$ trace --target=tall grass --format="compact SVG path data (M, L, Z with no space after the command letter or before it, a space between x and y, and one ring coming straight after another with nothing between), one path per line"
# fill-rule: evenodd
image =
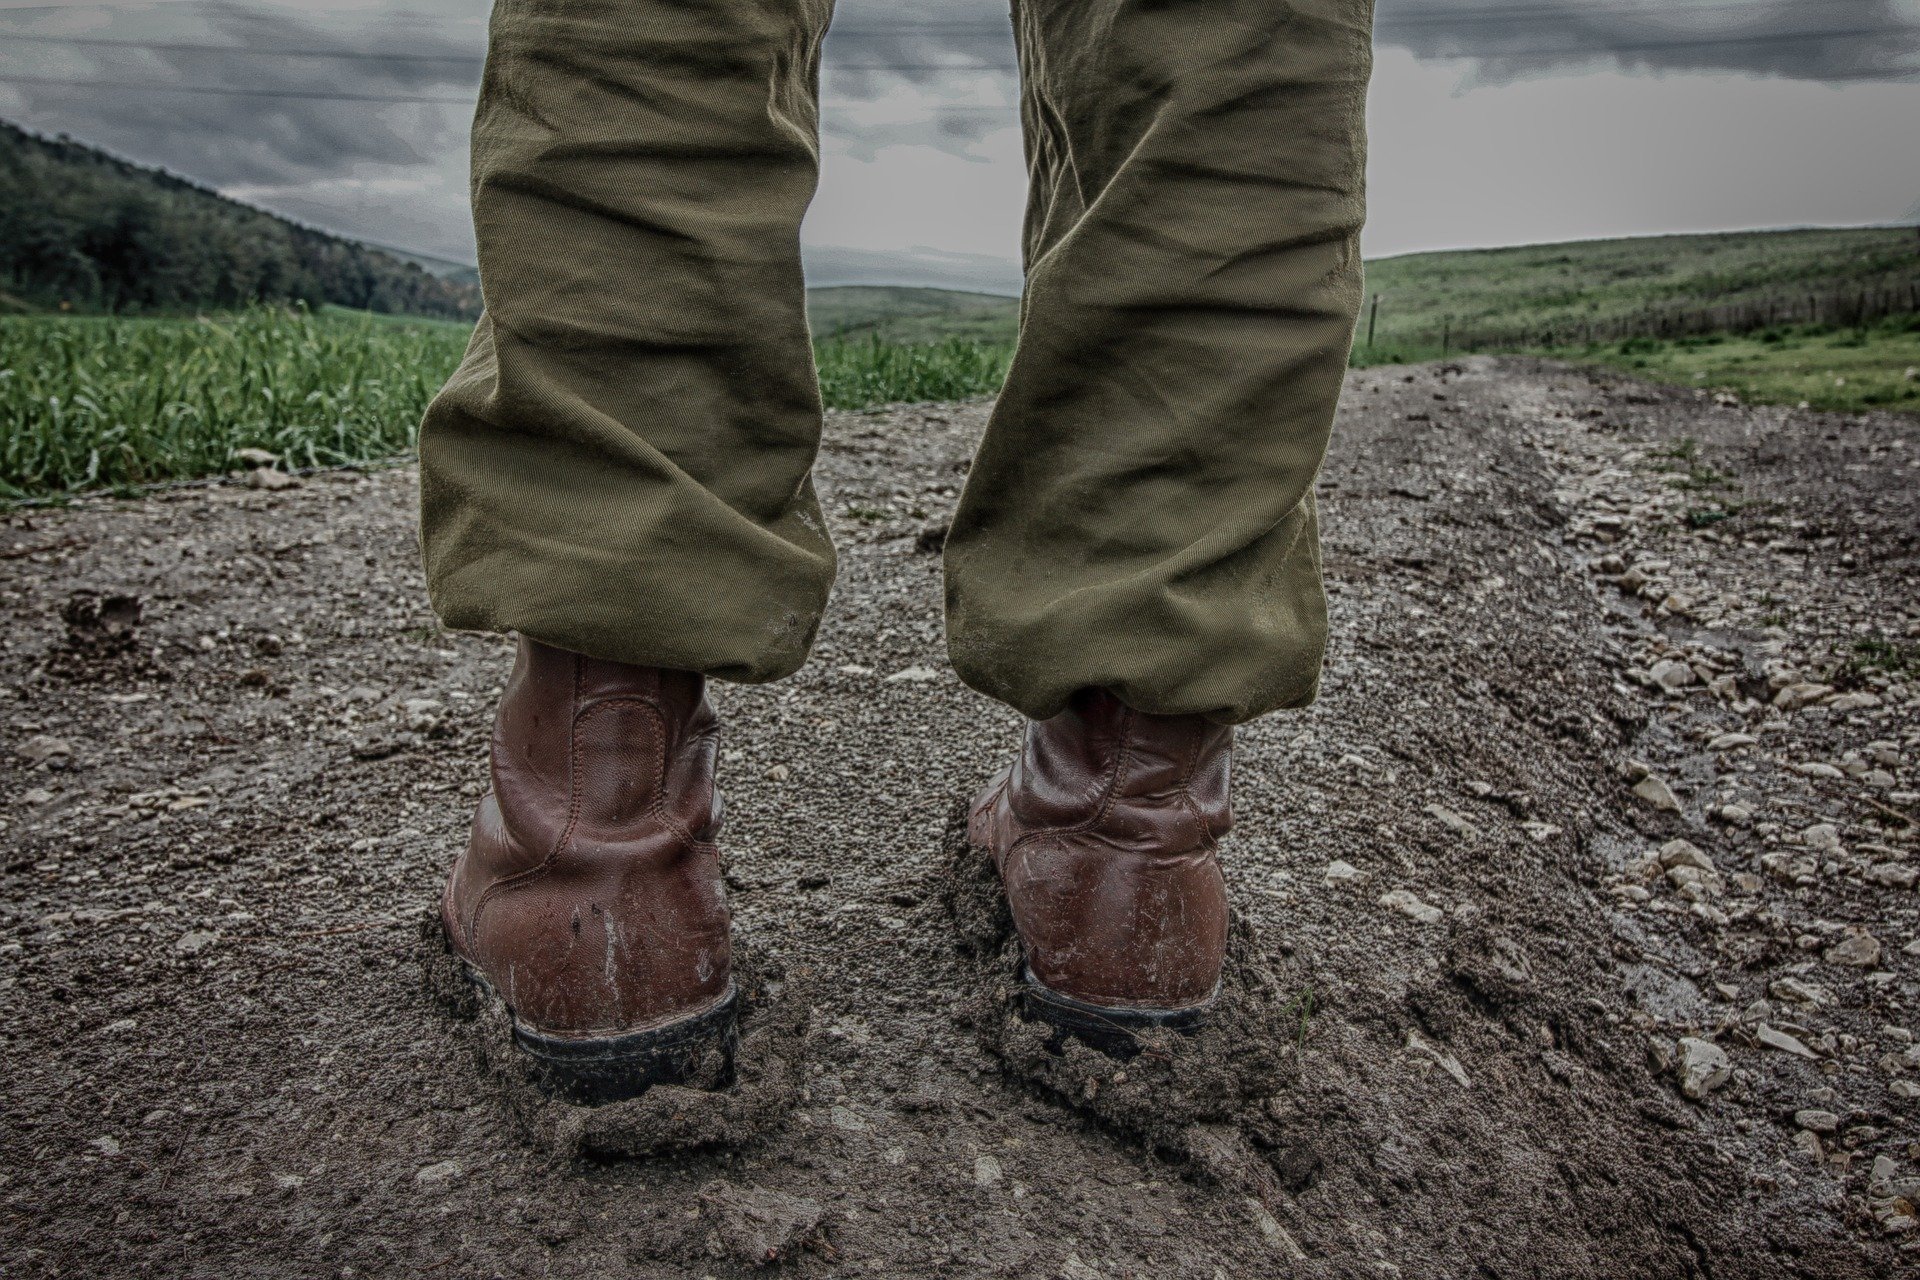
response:
M30 316L0 318L0 497L39 497L209 475L233 468L237 449L270 450L289 468L367 462L410 452L423 409L460 359L469 329L460 323L264 308L197 320ZM824 399L830 407L859 409L887 403L962 399L997 391L1012 353L1011 342L960 338L924 343L898 343L872 338L823 340L817 350Z
M0 495L25 497L206 475L229 469L239 448L265 448L293 467L368 461L409 451L423 407L458 361L468 333L464 325L440 322L394 323L355 315L260 308L197 320L21 317L0 318Z
M874 336L863 339L828 339L817 343L815 351L824 402L832 408L861 409L881 404L959 400L998 392L1014 351L1012 342L958 338L926 343L893 343Z

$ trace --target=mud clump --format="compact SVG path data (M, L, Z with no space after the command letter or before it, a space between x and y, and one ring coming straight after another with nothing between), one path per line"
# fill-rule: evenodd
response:
M501 1000L475 987L446 943L435 911L424 912L420 928L423 985L427 993L471 1038L484 1079L519 1124L530 1143L554 1155L638 1158L750 1143L775 1131L796 1105L806 1073L811 1033L811 1003L805 982L755 962L745 939L735 940L735 979L740 991L739 1038L730 1077L718 1054L701 1071L698 1086L658 1085L633 1098L600 1106L581 1106L547 1095L535 1081L528 1058L514 1045L512 1020Z
M961 950L977 971L977 995L967 1013L982 1044L1013 1076L1119 1133L1186 1164L1194 1174L1238 1185L1268 1182L1244 1134L1265 1129L1260 1113L1265 1100L1288 1088L1296 1071L1297 1048L1310 1007L1308 995L1290 996L1271 963L1259 954L1252 929L1242 912L1234 911L1220 996L1207 1022L1194 1032L1156 1031L1134 1033L1134 1055L1123 1060L1022 1016L1020 945L989 853L968 844L963 805L950 816L944 839L946 867L943 899L952 916Z
M160 677L164 674L141 641L140 630L144 603L136 596L83 589L72 592L60 610L65 633L61 643L47 656L47 671L71 681L82 682L130 676Z

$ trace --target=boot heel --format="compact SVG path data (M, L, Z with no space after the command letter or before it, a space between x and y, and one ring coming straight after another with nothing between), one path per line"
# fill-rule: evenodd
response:
M600 1105L637 1096L655 1085L666 1084L714 1088L730 1080L738 1041L738 990L731 985L720 1001L709 1009L674 1022L627 1035L597 1039L573 1039L547 1035L514 1022L514 1040L532 1062L534 1080L549 1094L580 1105Z
M1021 985L1022 1013L1030 1020L1042 1022L1055 1031L1049 1046L1058 1052L1069 1035L1119 1060L1128 1060L1140 1054L1139 1033L1164 1030L1190 1035L1204 1026L1215 999L1211 998L1201 1005L1168 1010L1113 1008L1090 1004L1054 991L1036 982L1029 972Z

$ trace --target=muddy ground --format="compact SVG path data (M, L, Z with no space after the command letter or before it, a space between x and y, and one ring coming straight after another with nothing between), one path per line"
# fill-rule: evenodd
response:
M1920 1264L1920 897L1920 421L1757 408L1549 364L1483 360L1354 373L1322 496L1335 634L1322 702L1242 731L1228 873L1251 930L1242 946L1285 1035L1252 1097L1162 1126L1096 1063L1068 1101L1027 1082L949 915L947 814L1016 743L1017 720L953 679L940 642L937 537L985 415L977 404L834 416L820 469L845 568L815 660L780 687L723 687L730 894L744 942L786 998L785 1092L739 1125L746 1141L671 1158L618 1158L606 1126L526 1108L486 1053L486 1024L455 1019L425 985L417 920L463 835L509 650L502 639L440 632L421 592L408 471L317 476L281 493L224 485L8 516L0 550L0 1276L738 1276L762 1263L797 1275L1146 1277L1894 1276Z

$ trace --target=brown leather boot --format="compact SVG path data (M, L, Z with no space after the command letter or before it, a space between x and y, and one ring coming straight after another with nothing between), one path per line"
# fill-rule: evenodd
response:
M450 942L469 970L502 998L513 1015L516 1039L538 1064L538 1075L554 1092L588 1103L632 1096L654 1083L686 1081L732 1051L736 994L732 980L729 926L715 841L722 805L713 783L717 722L700 675L591 659L521 637L514 670L499 709L491 747L492 791L481 800L466 851L455 863L442 898L442 921Z
M1232 730L1197 715L1161 716L1136 712L1103 690L1084 690L1057 717L1029 723L1021 754L982 793L970 814L969 839L994 857L1025 953L1026 1011L1111 1052L1130 1053L1135 1031L1157 1027L1189 1030L1199 1025L1218 990L1226 948L1228 915L1224 880L1216 858L1216 842L1231 826L1228 797Z

